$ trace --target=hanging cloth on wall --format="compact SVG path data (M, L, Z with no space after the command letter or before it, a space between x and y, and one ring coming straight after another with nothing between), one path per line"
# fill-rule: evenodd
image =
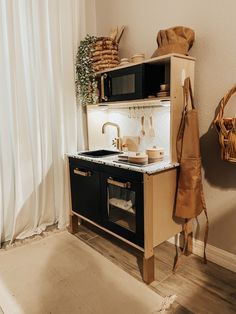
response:
M218 133L220 148L221 146L221 158L226 161L236 163L236 117L228 118L224 118L224 113L225 107L230 99L232 95L236 93L236 83L226 94L221 100L220 103L220 109L214 121L215 126Z
M187 230L187 224L192 218L196 218L203 210L207 219L204 242L204 260L206 263L206 256L205 251L208 233L208 221L207 210L203 192L203 189L201 173L201 159L199 137L199 131L197 110L194 105L193 96L190 79L189 77L185 79L183 90L184 94L184 108L177 139L177 154L180 165L176 198L175 216L181 218L186 219L183 228L185 235L185 240L183 252L184 254L188 246L187 239L188 239ZM174 268L176 268L176 264Z

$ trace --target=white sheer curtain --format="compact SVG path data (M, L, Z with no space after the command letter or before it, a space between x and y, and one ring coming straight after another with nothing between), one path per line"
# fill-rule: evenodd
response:
M28 236L41 231L48 225L58 222L59 227L65 226L67 217L68 203L68 193L66 186L68 175L65 169L65 159L64 154L69 151L75 151L82 135L77 123L78 116L74 88L74 65L76 52L79 41L84 34L84 0L0 0L0 242Z

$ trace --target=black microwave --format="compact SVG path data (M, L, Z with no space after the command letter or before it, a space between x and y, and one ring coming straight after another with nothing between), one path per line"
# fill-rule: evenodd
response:
M156 94L159 90L160 85L165 83L165 64L146 64L144 63L114 70L102 73L101 76L97 77L99 93L99 98L100 102L107 102L120 101L140 99L148 98L150 96L156 96Z

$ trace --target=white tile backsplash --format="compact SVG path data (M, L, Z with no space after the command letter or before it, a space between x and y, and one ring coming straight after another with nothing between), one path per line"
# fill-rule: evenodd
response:
M170 106L165 106L161 107L152 107L154 108L146 107L139 107L131 110L127 108L100 108L94 107L88 108L88 115L89 149L93 149L106 148L110 149L114 148L112 145L112 139L117 136L116 129L111 126L107 126L104 134L102 134L102 124L108 121L116 123L120 126L121 137L126 136L139 136L141 129L141 116L145 117L144 124L145 132L145 136L141 137L140 151L144 151L148 147L156 146L163 147L165 151L165 155L169 155L170 147ZM149 133L150 127L150 115L152 115L153 122L153 126L155 130L155 137L150 137Z

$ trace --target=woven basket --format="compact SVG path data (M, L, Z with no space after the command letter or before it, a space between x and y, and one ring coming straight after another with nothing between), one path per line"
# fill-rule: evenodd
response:
M95 71L99 71L104 70L118 66L119 62L118 51L118 44L116 41L109 37L98 37L96 41L94 49L94 51L92 54L92 59L93 67Z
M224 109L232 95L236 92L236 84L235 84L220 101L220 110L214 121L215 126L218 133L220 146L221 148L221 157L223 160L231 162L236 163L236 117L234 118L224 118Z

